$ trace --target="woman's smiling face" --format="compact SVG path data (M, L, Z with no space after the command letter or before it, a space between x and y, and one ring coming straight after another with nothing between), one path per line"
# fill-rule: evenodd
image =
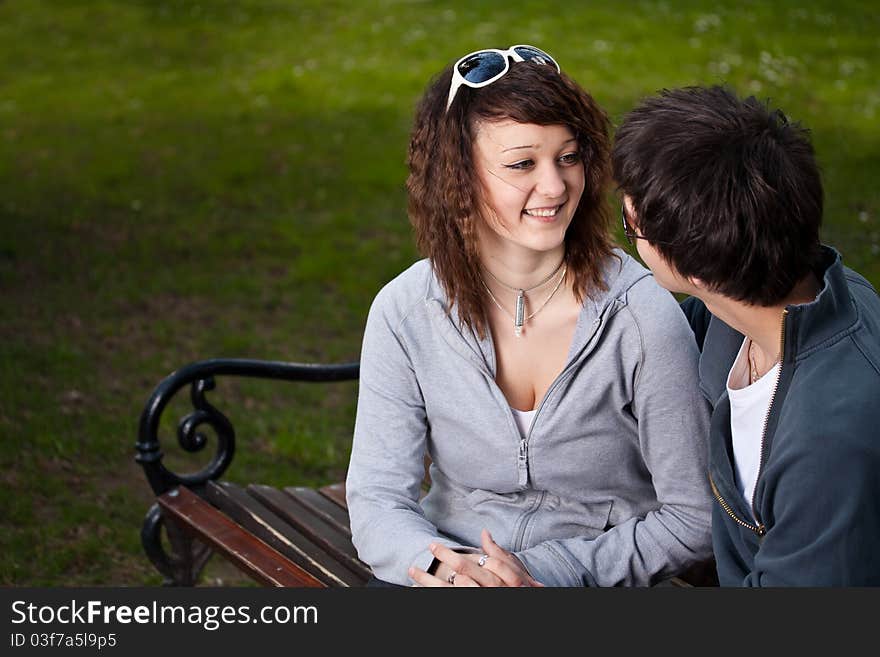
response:
M569 128L559 125L522 124L509 120L478 123L474 152L474 159L483 192L485 223L490 230L479 230L485 248L486 240L508 246L513 244L535 251L549 251L560 247L585 186L585 174L576 137Z

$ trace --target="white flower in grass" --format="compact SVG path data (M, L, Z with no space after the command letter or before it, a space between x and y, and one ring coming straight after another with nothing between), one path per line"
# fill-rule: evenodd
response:
M698 17L694 24L695 31L699 33L704 33L714 28L720 27L721 23L721 18L716 14L706 14Z

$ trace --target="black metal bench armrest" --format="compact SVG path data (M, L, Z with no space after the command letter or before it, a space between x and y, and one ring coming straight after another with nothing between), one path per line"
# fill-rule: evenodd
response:
M229 376L304 382L332 382L358 379L360 365L356 362L337 364L311 364L245 359L210 359L192 363L172 373L157 385L141 413L139 423L136 460L143 468L154 493L158 496L181 484L199 491L209 480L217 480L226 470L232 461L235 450L235 430L229 419L207 401L206 393L215 387L214 377ZM194 410L179 421L177 431L178 442L184 450L193 453L203 450L207 443L205 435L197 430L206 423L217 433L217 448L212 460L206 467L195 473L178 474L170 471L163 464L158 432L161 416L168 402L186 385L191 385L190 397Z

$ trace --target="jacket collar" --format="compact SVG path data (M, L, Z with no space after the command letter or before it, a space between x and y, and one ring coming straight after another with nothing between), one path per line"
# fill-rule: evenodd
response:
M814 301L804 304L787 306L789 321L794 329L785 337L791 344L795 357L802 357L830 341L852 329L858 320L858 314L850 294L845 271L840 254L833 247L823 246L820 263L815 273L822 282L822 288Z
M815 274L822 282L822 288L813 302L787 306L788 316L786 323L786 360L796 360L805 356L851 330L858 321L858 313L850 296L844 267L840 255L834 248L823 245ZM714 404L725 390L727 374L745 337L716 317L712 316L707 331L699 366L700 384L702 391Z

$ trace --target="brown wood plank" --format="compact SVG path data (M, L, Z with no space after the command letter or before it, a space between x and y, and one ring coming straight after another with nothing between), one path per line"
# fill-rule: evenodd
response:
M313 514L300 504L278 489L263 485L251 484L247 486L247 492L303 533L310 539L326 550L350 569L368 578L372 575L369 567L358 559L356 550L351 542L351 538L332 524Z
M294 487L284 487L284 492L297 502L303 505L311 512L339 529L351 538L350 520L347 512L338 505L314 489L305 487L296 486Z
M243 487L227 482L217 483L211 481L205 491L209 501L244 527L329 586L362 586L367 578L360 572L356 572L294 526L247 492Z
M345 486L344 482L339 482L322 487L318 489L320 493L347 511L347 503L345 493Z
M431 457L426 453L424 457L424 478L422 484L422 488L424 492L422 496L430 489L431 483L430 472L430 468L432 461Z
M270 586L285 587L315 587L323 585L315 577L234 522L227 516L182 485L158 497L157 502L170 519L183 531L190 531L202 541L212 547L259 583Z
M332 501L347 512L348 512L346 496L345 482L339 482L333 484L327 485L318 489L319 493ZM423 499L428 492L429 488L429 479L425 480L420 491L419 500ZM427 470L426 475L427 478Z

